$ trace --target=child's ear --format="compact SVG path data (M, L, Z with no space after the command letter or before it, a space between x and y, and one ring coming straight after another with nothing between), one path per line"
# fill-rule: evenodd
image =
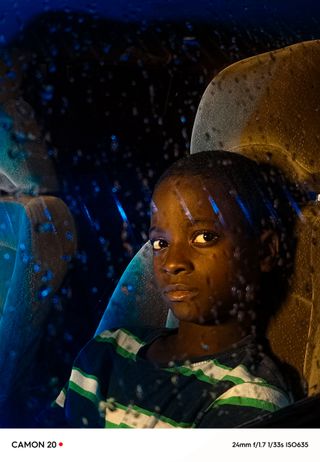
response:
M274 231L269 229L270 230L265 230L261 233L260 240L261 249L260 260L260 268L261 272L270 272L274 267L276 263L279 252L279 238L278 234Z

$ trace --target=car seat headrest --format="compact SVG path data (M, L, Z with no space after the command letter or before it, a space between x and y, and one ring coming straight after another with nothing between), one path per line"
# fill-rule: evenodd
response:
M290 177L319 189L320 179L320 157L318 153L320 138L320 94L319 90L320 74L320 40L300 43L243 60L228 67L221 72L211 81L202 98L196 115L191 142L191 153L212 150L224 150L240 153L257 160L269 162L281 168Z
M36 121L34 113L29 104L20 98L15 98L0 102L0 190L10 194L17 192L24 194L41 194L54 193L58 191L58 183L53 164L49 156L39 127Z

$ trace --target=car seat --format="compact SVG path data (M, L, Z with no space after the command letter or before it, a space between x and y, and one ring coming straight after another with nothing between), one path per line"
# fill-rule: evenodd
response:
M0 272L0 414L10 398L18 398L23 392L30 376L39 342L44 332L44 326L51 304L52 298L58 289L67 270L68 263L76 250L76 233L73 219L67 207L62 200L54 196L58 191L58 184L52 162L48 155L32 110L10 87L10 91L1 93L0 106Z
M209 150L220 150L233 151L255 159L270 163L283 169L292 180L301 182L316 194L320 193L320 160L318 152L320 140L320 40L301 43L246 59L229 66L217 75L208 86L200 102L192 133L191 153ZM289 295L269 325L268 336L272 350L277 357L298 372L306 384L308 396L320 392L320 285L317 279L317 270L320 260L320 233L319 204L316 200L301 211L297 225L298 238L293 279ZM139 325L164 326L175 326L176 322L155 287L152 266L152 251L150 243L146 243L129 264L113 293L96 333L108 328Z
M291 180L301 183L317 194L320 192L320 159L319 155L320 137L319 133L320 119L320 41L316 40L301 43L246 59L230 66L213 79L207 88L200 103L192 132L191 153L207 150L222 149L236 152L257 160L270 163L281 168ZM276 356L297 370L307 383L309 396L320 391L320 312L319 283L316 278L319 261L319 203L316 199L313 204L306 206L298 215L296 234L298 238L295 259L294 271L289 294L269 325L268 336L271 347Z

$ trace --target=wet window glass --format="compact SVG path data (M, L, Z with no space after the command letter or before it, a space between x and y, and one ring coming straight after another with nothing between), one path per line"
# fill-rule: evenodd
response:
M318 7L314 5L297 19L291 2L221 2L170 1L90 2L48 0L40 2L2 2L0 9L0 357L0 427L60 426L51 416L38 417L51 402L63 409L66 396L73 396L80 411L73 414L67 425L89 427L232 427L290 406L293 402L319 392L317 327L308 321L317 317L314 283L318 250L318 170L317 163L319 96L316 71L319 59L318 44L298 47L287 53L274 51L319 37ZM80 349L94 341L93 353L78 356ZM266 392L268 385L276 391L272 396ZM247 67L238 63L250 57ZM106 381L104 370L112 370Z

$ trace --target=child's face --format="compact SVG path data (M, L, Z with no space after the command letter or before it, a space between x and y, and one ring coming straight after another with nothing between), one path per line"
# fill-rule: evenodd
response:
M246 309L254 302L255 291L259 283L260 274L257 239L247 236L244 219L237 204L228 193L228 187L220 179L207 181L197 177L172 177L164 180L155 191L152 202L150 236L154 251L153 263L156 282L163 296L178 319L201 324L208 324L225 321L231 318L232 313Z

